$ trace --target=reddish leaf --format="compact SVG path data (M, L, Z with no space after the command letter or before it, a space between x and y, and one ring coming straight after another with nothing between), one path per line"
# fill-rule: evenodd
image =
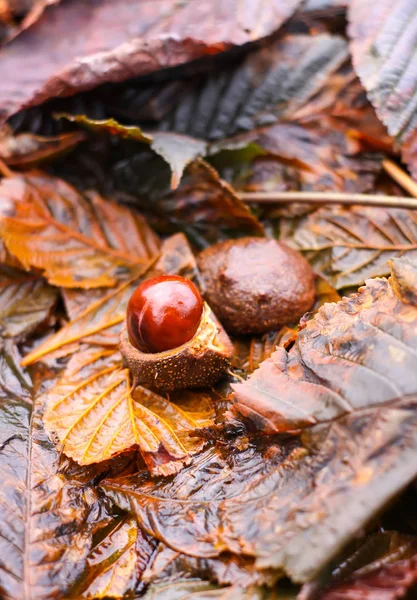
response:
M105 82L122 80L179 64L250 42L272 33L292 14L299 4L299 0L273 1L266 4L260 2L240 3L239 7L225 4L219 1L195 0L173 4L168 0L155 4L136 0L108 0L98 3L77 0L48 7L40 18L7 45L0 61L0 76L3 83L3 92L0 113L7 117L21 109L44 101L52 97L72 95L77 91L89 89Z
M91 288L103 286L113 286L121 280L144 271L157 251L158 243L156 236L149 228L143 218L112 202L105 201L97 194L83 195L61 180L35 173L24 176L14 176L2 180L1 191L3 205L0 210L0 234L8 251L20 261L25 268L34 267L44 272L49 282L58 286ZM127 233L133 236L132 242L128 241Z

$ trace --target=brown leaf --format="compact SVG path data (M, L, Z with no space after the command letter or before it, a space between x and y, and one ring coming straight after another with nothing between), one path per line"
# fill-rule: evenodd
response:
M105 536L93 546L87 559L87 568L86 575L71 597L88 599L109 598L121 598L130 597L137 592L143 571L154 552L155 544L148 540L144 534L139 530L135 521L132 517L127 515L119 519L115 519Z
M300 595L300 600L312 600L319 597L323 600L378 600L382 597L387 600L395 600L405 597L417 580L417 539L411 536L403 535L393 532L381 532L369 537L357 550L350 555L332 572L330 584L315 586L311 583L311 588L307 585Z
M134 279L120 285L117 289L107 293L91 303L69 323L52 336L40 344L23 359L22 364L28 365L67 345L82 341L113 347L118 345L120 335L121 325L125 318L127 305L133 291L141 280ZM163 242L159 259L143 277L147 278L153 275L162 273L182 275L195 280L197 271L194 257L185 237L181 234L177 234Z
M417 367L417 307L406 302L411 296L407 291L414 289L417 267L412 278L406 279L400 258L394 265L403 275L401 288L404 295L399 297L386 279L371 280L359 293L334 304L325 304L299 333L297 341L289 351L278 349L246 382L234 385L237 400L233 413L243 415L250 431L265 434L304 430L300 438L253 439L253 444L241 451L225 449L223 458L219 450L211 449L195 458L193 463L169 482L131 477L105 481L103 487L123 508L134 511L142 528L173 549L196 557L215 557L224 552L254 557L257 569L281 569L298 583L312 580L371 519L415 478L417 473L417 400L415 371Z
M46 8L41 17L6 46L0 62L0 77L4 84L0 113L6 118L21 109L57 96L67 96L79 91L90 89L105 82L122 80L179 64L250 42L268 35L277 29L298 8L299 0L246 3L240 2L239 6L226 5L218 0L214 3L206 0L192 0L185 3L172 4L171 0L165 0L157 6L137 0L106 0L97 4L77 0ZM75 31L78 35L68 44L68 36Z
M262 224L237 195L232 187L219 177L218 172L202 159L197 160L188 167L178 189L174 191L169 190L170 175L162 172L160 162L137 156L138 162L128 160L119 174L121 176L120 187L128 190L133 196L127 198L142 208L149 220L164 230L170 232L180 229L185 232L191 241L201 248L222 239L247 235L264 235L264 230ZM137 172L148 172L150 178L146 181L137 182Z
M19 356L16 349L7 341L0 359L0 473L1 477L0 498L0 590L2 597L26 600L40 600L63 597L82 573L91 543L91 525L96 520L99 503L97 495L92 487L70 479L62 472L59 454L44 433L41 420L42 406L34 395L30 378L19 366Z
M105 201L96 194L83 195L61 180L35 173L24 176L18 175L3 179L1 183L2 206L0 210L0 234L8 251L18 259L26 269L34 267L42 271L50 283L58 286L91 288L103 286L114 286L120 281L144 271L157 250L158 244L156 237L141 217L112 202ZM129 234L133 235L133 242L127 241Z
M413 175L417 175L416 151L417 153L416 114L417 82L416 75L417 63L414 52L417 23L414 11L414 4L404 0L383 0L376 4L369 0L351 0L349 12L351 48L354 66L380 119L387 127L390 134L402 144L403 157L407 163Z
M74 354L54 388L48 394L48 404L44 419L46 430L56 435L64 453L82 465L86 465L107 460L134 446L138 446L149 468L153 473L166 475L174 473L190 460L190 455L200 451L204 443L201 439L190 437L194 430L212 425L212 408L210 404L201 403L197 411L190 413L148 389L138 386L133 391L129 370L123 368L120 354L116 351L89 347Z
M337 289L362 284L367 278L389 274L388 259L405 255L412 259L417 258L417 220L414 212L403 209L388 209L361 207L324 207L302 219L296 226L287 243L300 250L308 253L308 257L315 270L322 273Z
M85 135L81 132L68 133L55 137L47 137L26 133L14 135L12 130L5 124L0 130L0 159L8 165L17 168L27 169L50 159L55 158L69 151L85 139Z
M41 278L4 266L0 266L0 334L2 338L16 337L20 340L34 331L37 327L48 319L56 302L58 294L56 290L50 286Z

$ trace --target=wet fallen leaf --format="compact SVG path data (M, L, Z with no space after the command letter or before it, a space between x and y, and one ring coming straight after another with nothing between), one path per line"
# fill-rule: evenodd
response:
M3 199L0 211L0 235L8 251L20 261L25 268L34 267L42 271L50 283L58 286L91 288L103 286L113 286L120 281L144 271L150 263L149 251L158 248L155 236L142 218L111 202L105 201L96 194L83 196L62 180L35 173L23 176L17 175L2 180L0 190ZM115 249L115 239L121 240L126 239L126 231L132 232L138 241L135 250L140 252L133 254L128 242L124 244L123 250Z
M155 544L148 540L145 535L141 533L132 517L126 516L114 520L104 538L93 546L87 558L87 574L80 586L76 587L71 597L88 599L109 598L119 598L130 597L140 591L140 580L144 569L150 560L154 552Z
M392 532L382 532L369 537L363 544L335 569L331 575L331 583L325 586L305 586L299 600L313 600L319 596L324 600L379 600L383 598L387 600L395 600L405 597L417 581L417 538Z
M301 219L286 242L307 254L316 271L321 272L337 289L362 284L367 278L389 274L389 259L405 255L411 258L417 258L417 222L415 212L402 209L389 209L362 207L324 207Z
M278 29L300 4L299 0L274 1L267 4L258 1L250 4L240 2L239 7L226 5L218 0L214 3L206 0L192 0L185 3L166 0L156 6L138 1L106 0L98 4L76 0L68 4L64 3L47 7L39 19L9 43L4 49L0 63L0 76L4 85L0 113L6 118L23 108L43 102L51 97L72 95L77 91L90 89L102 83L120 81L226 50L266 36ZM75 30L77 34L68 44L68 35Z
M113 119L101 120L96 120L90 119L84 115L69 115L62 114L58 117L63 117L73 122L83 125L96 132L107 132L125 139L137 141L147 144L168 163L172 171L171 182L171 188L176 189L179 184L185 168L190 163L197 158L206 154L207 150L207 145L204 141L178 134L167 132L144 133L138 126L127 126L119 123Z
M12 130L5 124L0 130L0 159L8 165L12 167L25 169L36 166L41 163L66 153L72 149L85 139L85 135L81 132L68 133L55 137L38 136L30 133L23 133L14 135Z
M415 177L417 173L416 118L416 104L417 82L415 76L417 64L414 54L414 38L417 24L414 11L414 3L406 0L384 0L376 4L369 0L351 0L349 11L351 49L355 68L381 121L387 126L389 133L401 143L403 157Z
M134 511L142 528L173 549L193 556L214 557L225 551L254 558L257 569L280 568L298 583L312 580L370 520L416 476L416 380L413 374L417 366L417 307L408 303L410 296L407 291L416 287L417 267L405 277L409 263L403 258L393 262L393 279L402 281L400 297L386 279L371 280L359 293L336 304L325 304L299 333L297 341L289 351L280 348L245 382L234 385L236 397L233 414L243 417L250 431L265 434L305 431L292 442L255 442L248 449L222 460L215 449L208 450L170 482L158 480L139 481L134 477L104 482L104 488L124 508Z
M138 445L151 473L167 475L174 473L190 460L190 456L201 450L204 443L201 439L191 436L197 429L211 426L214 414L210 404L201 402L197 411L191 413L153 392L139 386L134 389L128 369L123 369L120 353L90 346L74 354L56 385L48 394L47 407L44 419L46 429L56 436L62 451L82 465L105 461L126 450Z
M82 572L91 543L91 524L97 517L98 498L92 487L70 482L59 468L59 453L44 433L41 420L42 407L34 397L30 378L19 366L19 354L13 346L7 342L1 356L0 381L0 470L2 484L0 488L0 592L3 597L38 600L64 596Z
M57 300L58 295L57 290L50 286L41 278L7 267L0 267L0 335L4 338L12 337L21 339L34 331L37 327L45 322L51 314Z

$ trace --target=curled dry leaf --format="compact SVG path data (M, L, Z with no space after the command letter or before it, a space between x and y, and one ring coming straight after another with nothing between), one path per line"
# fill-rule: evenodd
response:
M125 478L104 482L103 487L123 507L135 511L140 526L173 549L197 557L214 557L225 551L254 558L257 569L281 569L297 582L311 581L371 519L416 476L417 383L414 373L417 368L417 307L410 303L410 290L416 288L417 266L410 270L407 261L400 259L393 263L393 280L402 282L399 296L386 279L370 280L360 292L335 304L325 304L299 333L297 341L288 352L280 348L244 383L234 385L236 400L234 415L241 415L251 431L266 434L304 431L301 438L288 439L284 437L254 441L247 449L222 459L214 448L203 453L170 482Z
M50 286L41 278L4 266L0 266L0 336L4 338L11 337L22 339L32 332L40 325L48 319L57 300L58 295L57 290Z
M120 81L167 67L178 65L205 55L211 55L271 34L295 11L301 0L274 0L266 4L259 1L248 3L240 1L238 5L225 5L222 1L193 0L173 4L170 0L164 0L157 4L135 0L106 0L97 4L76 0L68 4L64 3L47 7L41 17L7 45L0 62L0 76L4 86L0 111L4 119L23 108L41 103L51 97L72 95L78 91L90 89L102 83ZM68 44L68 35L77 30L77 36Z
M168 132L163 132L145 133L137 126L128 126L118 123L115 119L97 120L90 119L84 115L74 115L60 114L58 116L83 125L92 130L98 132L104 131L122 138L150 144L151 148L165 160L169 165L172 172L171 181L171 189L176 189L179 184L185 168L190 163L199 157L205 155L207 151L207 145L204 141L179 134Z
M351 0L349 11L351 49L355 68L381 121L386 125L390 134L402 144L402 154L413 175L417 177L417 144L416 117L417 83L416 73L417 63L414 51L417 22L414 3L407 0L385 0L375 3L370 0Z
M387 260L405 255L412 259L417 258L417 220L415 212L402 209L385 209L362 207L324 207L305 217L296 226L290 237L286 241L295 248L307 253L309 260L317 272L321 272L337 289L363 284L366 278L390 274Z
M102 199L97 195L82 195L63 181L37 172L24 176L18 175L3 179L0 185L2 204L0 211L0 235L8 251L19 260L24 267L39 269L51 283L57 286L91 288L105 286L114 286L121 280L140 274L150 265L149 254L150 247L156 251L157 243L155 236L141 217L116 204ZM139 253L133 256L127 248L115 249L115 240L123 239L127 231L139 229L142 240Z
M190 455L200 451L205 442L191 435L196 429L211 426L213 414L211 404L202 402L195 413L187 412L154 392L139 386L134 389L128 370L123 368L120 354L116 351L90 347L75 353L56 385L48 394L47 409L44 418L45 427L51 434L55 434L64 453L83 465L104 461L137 445L151 472L166 475L174 473L190 460Z
M72 149L85 139L85 135L81 132L68 133L55 137L47 137L26 133L14 135L12 130L5 124L0 130L0 159L9 166L17 168L28 168L33 167L49 159L56 158Z

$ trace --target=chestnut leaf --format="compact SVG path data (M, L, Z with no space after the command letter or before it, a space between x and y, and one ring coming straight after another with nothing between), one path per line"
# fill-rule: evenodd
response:
M186 405L182 408L153 392L140 386L133 389L128 369L123 369L121 357L118 351L106 350L92 346L80 350L72 357L57 383L48 393L47 409L44 418L45 427L51 435L55 435L62 451L82 465L105 461L137 445L151 473L167 475L174 473L190 460L190 455L200 451L205 442L191 435L195 430L212 425L213 410L210 403L201 403L196 413L188 413Z
M387 260L405 255L412 259L417 259L417 221L414 211L394 208L385 209L365 207L323 207L300 220L286 240L292 247L306 253L314 269L324 275L337 289L362 284L367 278L390 274Z
M260 0L250 3L239 1L238 5L225 3L221 0L189 0L185 3L163 0L157 3L140 0L103 0L99 3L76 0L46 7L40 18L8 43L0 65L0 77L5 88L0 105L0 114L5 119L23 108L41 103L53 97L71 95L79 91L91 89L103 83L120 81L218 53L272 34L296 9L302 0L272 0L266 4Z
M12 129L5 124L0 130L0 159L9 166L19 169L25 169L36 166L48 160L54 159L76 147L87 136L82 132L65 133L55 137L48 137L36 135L29 133L22 133L14 135Z
M349 32L354 66L381 121L387 126L389 133L399 141L402 147L402 155L413 176L417 176L416 144L417 140L416 118L417 84L416 72L417 64L415 53L415 38L417 30L417 21L414 3L407 0L385 0L375 3L371 0L352 0L349 7Z
M30 173L24 176L18 175L3 179L0 185L0 191L3 199L0 211L0 236L7 249L26 269L35 268L41 271L51 284L59 286L89 288L114 286L120 281L145 271L158 249L158 240L143 218L116 204L102 199L97 193L82 195L64 181L39 173ZM119 241L127 238L126 233L131 233L137 242L133 247L128 243Z
M20 341L26 337L51 316L58 297L58 291L41 278L35 275L26 273L3 265L0 269L0 335L4 338L11 337L16 338Z
M70 478L65 473L65 465L60 459L59 452L44 432L41 419L43 407L34 391L30 377L19 365L19 353L10 341L6 341L0 356L0 472L2 484L0 488L0 590L2 597L38 600L65 596L84 569L92 540L92 525L97 518L98 500L96 494L90 485ZM87 477L95 476L91 473Z

